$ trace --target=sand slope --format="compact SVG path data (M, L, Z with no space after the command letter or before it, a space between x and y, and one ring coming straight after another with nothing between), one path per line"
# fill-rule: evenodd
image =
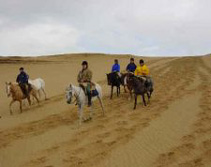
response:
M122 70L128 62L129 56L125 55L111 55L83 54L79 55L65 55L48 57L32 58L0 58L0 73L1 79L0 86L1 90L0 97L0 114L2 117L0 120L0 167L55 167L60 166L65 167L74 166L125 167L131 166L150 167L182 166L183 167L202 166L211 167L211 94L211 78L209 77L211 72L211 57L159 58L145 58L155 82L155 90L150 104L146 107L143 106L140 98L136 110L132 111L133 105L133 101L127 101L129 94L122 92L118 99L114 94L114 99L110 101L109 96L110 89L107 85L105 74L110 71L114 58L118 58L121 64ZM69 83L76 83L76 79L77 71L81 68L80 64L82 60L88 60L94 73L94 80L98 82L103 88L104 98L103 98L107 114L103 117L98 101L94 102L94 120L84 123L78 130L77 125L77 107L73 105L67 105L65 101L64 90ZM4 81L14 81L20 66L24 66L32 78L42 77L46 82L46 88L49 101L42 101L38 107L35 103L32 107L24 106L24 112L20 115L17 104L13 106L14 114L10 117L8 106L10 99L6 98ZM86 107L85 115L89 113ZM140 58L136 58L137 63Z

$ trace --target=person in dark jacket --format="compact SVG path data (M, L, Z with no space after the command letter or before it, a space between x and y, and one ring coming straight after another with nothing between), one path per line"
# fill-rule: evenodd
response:
M130 63L127 65L126 70L127 72L131 72L134 73L134 71L135 71L137 66L136 65L134 62L134 58L130 58Z
M16 81L19 85L23 93L27 98L29 95L30 86L28 82L29 77L24 70L24 69L22 66L19 70L20 72L18 76L17 77Z
M114 60L114 65L112 66L112 70L110 71L115 72L120 72L120 66L117 59Z

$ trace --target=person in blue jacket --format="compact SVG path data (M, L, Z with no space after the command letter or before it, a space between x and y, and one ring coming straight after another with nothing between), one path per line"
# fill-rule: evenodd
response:
M114 65L112 66L112 70L110 71L114 72L118 72L119 74L120 70L120 65L118 64L118 60L116 58L114 61Z
M30 86L28 82L29 77L27 73L26 75L26 72L25 72L23 67L22 66L19 70L20 72L18 76L17 77L16 81L19 85L24 95L27 97L29 96L29 92Z
M130 58L130 63L127 65L126 70L127 72L131 72L134 73L136 69L137 66L136 65L134 62L134 58Z

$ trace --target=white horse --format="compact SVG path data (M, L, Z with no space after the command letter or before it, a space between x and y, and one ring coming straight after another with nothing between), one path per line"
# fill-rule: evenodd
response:
M39 78L36 79L32 80L29 79L28 81L30 85L31 84L34 89L38 92L39 96L40 99L41 97L41 93L42 91L45 97L45 100L47 100L45 89L45 81L43 79Z
M68 104L71 104L73 97L75 97L77 102L78 108L78 114L79 120L78 125L82 125L81 124L83 117L83 107L88 103L88 99L84 91L81 87L75 86L71 84L70 85L66 90L66 99ZM100 85L99 84L95 84L96 92L97 90L97 95L93 97L92 96L92 100L95 100L97 97L99 101L104 115L104 108L102 100L102 89ZM90 115L89 119L93 119L92 118L93 111L91 107Z

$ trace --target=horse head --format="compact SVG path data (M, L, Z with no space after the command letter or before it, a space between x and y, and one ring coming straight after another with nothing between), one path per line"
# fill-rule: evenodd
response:
M73 95L74 97L74 92L72 84L70 84L69 87L66 88L66 99L68 104L71 104L72 100Z
M9 98L11 95L11 82L5 82L6 88L6 93Z

